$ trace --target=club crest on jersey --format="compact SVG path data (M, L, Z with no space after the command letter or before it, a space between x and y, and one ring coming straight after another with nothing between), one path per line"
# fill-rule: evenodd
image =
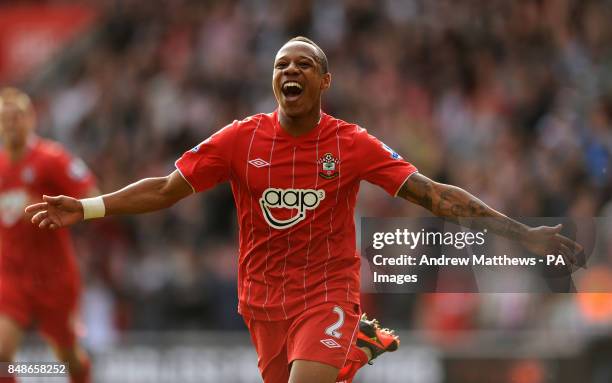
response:
M335 158L332 153L325 153L317 162L320 166L319 176L326 179L333 179L339 175L337 168L337 164L339 164L340 160Z
M21 175L22 182L26 184L30 184L34 181L35 177L35 172L33 171L35 170L30 167L25 167L22 172Z
M316 209L325 197L325 191L322 189L317 190L311 189L290 189L268 188L263 193L260 199L260 206L262 210L264 218L271 227L278 229L286 229L293 226L306 218L306 211ZM297 210L297 214L288 219L283 220L275 218L271 210L273 208L278 208L293 209Z
M72 180L80 181L86 178L88 174L89 170L85 164L82 160L77 158L72 161L70 165L68 170L69 176Z

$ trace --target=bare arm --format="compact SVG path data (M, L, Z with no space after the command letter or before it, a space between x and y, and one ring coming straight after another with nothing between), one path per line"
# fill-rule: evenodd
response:
M191 187L177 170L165 177L146 178L132 184L118 191L102 196L105 207L105 215L136 214L151 212L169 207L194 192ZM31 205L26 208L26 213L33 214L32 222L42 228L49 228L53 229L71 225L83 220L83 207L79 200L65 196L43 196L43 202Z
M516 221L491 208L479 199L461 188L436 182L419 173L415 173L409 177L398 192L398 196L424 207L438 216L467 227L478 229L487 229L507 238L519 241L529 250L541 255L558 251L565 255L570 260L575 262L575 255L582 251L582 247L573 241L559 234L562 225L551 227L544 226L533 228Z
M129 185L118 191L103 196L106 209L106 215L133 214L145 213L159 210L167 208L173 205L180 200L193 193L192 188L176 169L175 171L166 177L146 178Z
M399 191L398 196L424 207L429 210L435 215L465 226L477 228L480 223L485 221L489 224L487 228L500 235L513 239L521 240L529 232L529 227L510 218L491 208L479 199L466 191L456 186L438 183L419 173L415 173L407 179ZM486 220L477 220L473 218L491 218Z

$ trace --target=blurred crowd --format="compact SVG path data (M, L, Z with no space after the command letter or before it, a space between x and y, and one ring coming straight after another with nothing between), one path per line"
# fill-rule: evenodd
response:
M323 100L325 112L361 125L393 147L429 177L463 187L506 214L521 217L579 217L612 216L612 44L612 4L608 1L534 0L508 1L326 0L157 1L133 0L104 2L101 19L90 33L89 45L55 79L33 91L40 110L39 133L59 140L89 164L107 193L140 178L169 174L181 153L233 120L276 109L270 81L274 54L287 39L300 34L314 39L328 54L333 85ZM236 311L236 222L232 196L226 184L202 195L191 197L165 212L136 217L106 219L77 227L77 244L87 288L83 306L91 338L106 343L126 329L243 329ZM582 323L578 301L567 295L460 295L364 296L364 307L397 326L449 333L475 328L528 329L554 322ZM359 198L359 216L424 216L427 211L387 196L382 190L364 185ZM612 323L611 311L603 322Z

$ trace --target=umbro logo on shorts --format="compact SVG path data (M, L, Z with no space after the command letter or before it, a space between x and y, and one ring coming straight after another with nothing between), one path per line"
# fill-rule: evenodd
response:
M330 338L326 339L324 339L320 340L321 343L327 347L331 349L335 348L339 348L342 346L334 340Z
M260 205L266 222L272 227L278 229L286 229L293 226L306 218L306 210L313 210L319 206L321 200L325 199L325 192L322 188L317 190L311 189L290 189L269 188L264 191L260 200ZM295 209L299 211L289 219L283 220L275 218L270 209L275 208Z
M249 163L250 164L258 168L259 168L270 165L269 164L269 163L264 160L260 158L258 158L248 161Z

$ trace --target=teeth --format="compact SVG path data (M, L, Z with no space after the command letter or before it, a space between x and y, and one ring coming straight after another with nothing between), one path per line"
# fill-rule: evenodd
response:
M293 81L289 81L283 85L283 89L285 89L285 90L290 87L296 87L301 90L304 88L298 83Z

